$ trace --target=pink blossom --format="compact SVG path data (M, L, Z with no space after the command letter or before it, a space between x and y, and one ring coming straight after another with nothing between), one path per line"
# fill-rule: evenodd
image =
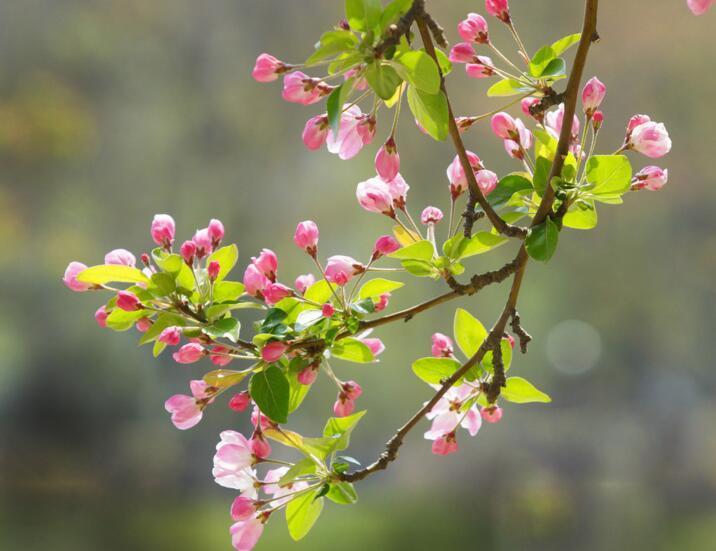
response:
M283 355L288 348L288 344L278 341L274 341L267 344L262 348L261 352L262 360L268 363L273 363L278 361Z
M195 243L192 241L185 241L180 248L180 253L182 257L187 265L192 266L193 264L197 249Z
M500 421L503 415L503 411L500 407L496 406L490 406L481 409L481 415L482 419L489 423L496 423Z
M516 343L514 337L511 335L508 334L503 337L503 340L507 340L511 348L514 349Z
M452 47L449 54L449 60L454 63L472 63L476 57L474 46L468 42L461 42Z
M219 246L225 234L225 230L223 224L220 220L216 219L211 219L207 228L209 236L211 237L213 247L215 248Z
M626 131L626 137L627 141L628 141L633 131L636 127L651 121L651 119L648 115L638 114L631 117L628 123Z
M461 410L465 402L476 392L469 384L464 384L453 387L440 399L426 416L432 423L430 430L425 433L424 437L432 441L455 432L459 426L465 428L471 436L475 436L481 427L481 419L479 410L474 404L466 411Z
M428 206L422 211L421 216L421 223L425 225L439 223L443 218L443 213L438 207Z
M366 115L363 114L358 106L354 105L346 109L341 116L338 133L335 133L330 129L326 142L328 151L339 156L342 160L347 160L352 158L359 153L363 146L366 145L372 141L375 129L375 121Z
M486 0L486 11L491 15L496 17L502 21L506 23L510 23L510 15L509 11L508 0Z
M564 104L561 104L557 110L546 113L544 117L544 124L545 128L550 135L558 140L562 129L565 111ZM578 138L580 127L580 122L578 117L574 114L571 130L571 136L573 141L579 140Z
M503 141L504 146L506 151L510 157L521 160L524 159L524 153L519 143L509 139Z
M346 417L352 414L355 408L355 401L345 398L338 398L334 404L333 409L334 414L338 417Z
M210 280L211 281L215 281L218 277L220 273L221 269L221 264L217 261L211 261L207 267L207 274Z
M200 259L210 254L213 250L213 241L208 229L207 227L203 229L197 230L192 240L196 247L196 256Z
M475 177L479 188L485 196L489 195L496 187L498 182L498 177L494 172L487 170L481 170L475 173Z
M289 102L298 103L304 105L308 105L313 104L321 100L323 96L330 94L333 88L317 79L312 78L302 72L298 71L285 75L283 83L283 99Z
M209 355L210 361L215 365L222 367L228 365L233 359L230 353L230 349L222 345L218 345L211 348Z
M450 183L450 189L453 200L454 200L468 188L468 183L460 158L456 155L452 162L447 169L447 176ZM468 150L467 155L473 171L474 172L484 169L479 157Z
M633 190L646 189L652 191L656 191L662 188L668 181L668 170L662 169L656 166L647 166L635 175L632 187Z
M631 134L629 143L631 148L640 153L650 158L659 158L665 156L671 149L672 143L664 123L647 122L634 128Z
M582 96L582 101L585 114L589 117L597 110L605 98L606 92L606 87L597 77L593 77L586 84L583 89Z
M451 338L441 333L434 333L432 336L432 355L435 357L452 357L454 352L453 346L453 342Z
M384 182L387 184L389 194L393 200L394 207L403 210L407 202L407 192L409 191L410 187L399 172L393 179Z
M250 517L255 515L257 511L257 504L255 500L244 496L237 496L232 503L230 510L230 513L234 521L246 520Z
M466 64L465 69L467 75L473 78L487 78L494 75L494 65L490 57L484 56L476 56L477 63L470 63Z
M390 254L401 248L400 244L393 236L385 235L378 238L375 243L373 250L372 257L374 260L379 258L382 256Z
M300 294L304 294L308 288L312 286L315 282L315 276L309 273L297 277L294 283L295 288Z
M319 230L317 224L309 219L298 224L294 236L294 243L300 248L304 250L311 256L315 256L319 239Z
M324 303L321 308L321 312L323 317L327 318L331 318L335 313L335 309L332 304L328 303Z
M130 291L118 291L116 303L117 307L125 311L131 312L132 311L136 311L141 308L141 304L139 299L136 294Z
M269 470L263 481L264 483L263 490L274 498L270 501L274 507L278 507L288 502L292 498L288 495L303 490L308 487L308 483L304 481L289 483L281 486L277 485L280 480L288 471L288 467L280 467L280 468Z
M361 116L356 130L361 138L363 145L370 145L375 137L377 121L375 117L367 114Z
M165 408L171 415L171 420L177 429L184 430L191 428L201 421L203 414L203 407L191 396L178 394L169 398L165 403Z
M442 436L434 440L432 446L432 453L436 455L446 456L458 451L458 446L456 436L454 432L443 436Z
M342 384L343 391L348 399L355 400L362 395L362 389L360 385L356 382L351 380L346 382Z
M136 259L134 255L129 251L125 249L116 249L107 253L104 260L105 264L112 265L123 265L133 267L135 267L136 263Z
M139 331L143 333L147 332L151 327L152 325L152 321L145 317L143 317L138 320L137 320L135 324L135 328Z
M601 127L603 123L604 119L604 115L602 111L597 110L594 114L592 118L592 122L595 132L599 130Z
M359 183L356 190L356 196L361 206L367 211L386 215L394 218L393 200L387 183L378 177Z
M267 53L261 53L256 60L252 75L256 81L264 83L277 80L280 74L284 72L287 68L286 64Z
M288 297L293 296L293 291L288 287L280 283L269 283L262 292L268 305L273 305Z
M221 441L216 446L216 453L213 460L215 470L221 473L222 476L226 476L235 475L250 468L254 462L254 460L249 441L240 433L230 430L224 431L220 434ZM217 474L215 471L214 475L220 485L228 487L234 487L222 483L218 479Z
M83 292L89 290L92 286L91 284L78 281L77 278L78 274L87 269L87 265L76 261L74 261L69 263L65 271L63 278L63 283L70 289L76 292Z
M252 452L254 456L260 459L264 459L270 456L272 450L270 444L264 437L262 433L258 433L253 436L249 443Z
M353 258L343 255L335 255L328 258L325 270L326 279L330 282L342 286L348 283L353 276L363 272L365 269L363 265Z
M530 108L540 103L541 99L534 97L529 97L521 100L521 110L525 115L530 117L535 118L531 113Z
M177 363L184 364L189 364L197 362L204 355L204 349L200 344L191 342L184 345L176 352L172 356Z
M255 428L256 427L260 426L262 431L272 427L273 423L264 415L263 415L258 407L255 404L251 414L251 421Z
M496 136L502 139L513 139L513 137L517 135L517 131L515 119L505 112L501 112L494 115L491 120L491 128Z
M384 181L388 182L394 179L398 174L400 167L400 158L394 138L391 136L378 151L375 158L375 167L378 174Z
M170 326L163 330L160 334L158 340L170 346L174 346L178 345L181 339L182 333L181 328L177 326Z
M166 214L156 214L153 219L151 226L151 236L155 243L167 249L169 249L174 240L175 232L175 223L172 217Z
M489 42L488 26L486 20L481 15L474 13L469 13L466 19L465 19L458 24L458 32L463 39L469 42L483 43L484 44Z
M318 375L319 369L319 364L313 364L306 367L300 371L297 375L297 379L300 384L305 385L310 385L314 383Z
M259 295L263 296L262 293L265 288L271 281L253 264L249 264L244 272L243 281L246 293L257 298Z
M241 392L233 395L229 402L229 407L234 411L239 412L243 412L250 405L251 401L250 395L246 390Z
M106 309L106 305L103 305L97 309L94 315L95 320L100 327L105 328L107 327L107 318L109 314Z
M385 349L385 345L380 339L376 338L363 338L362 341L370 350L375 357L379 356Z
M276 255L271 249L263 248L258 257L252 257L252 264L272 282L276 280L276 276L278 264L278 260Z
M329 133L330 127L327 115L324 114L313 117L306 122L302 135L302 139L305 146L310 150L317 150L325 143Z
M389 293L384 293L380 295L378 302L375 303L375 311L378 312L382 311L388 306L390 297L392 295Z
M692 12L696 15L702 15L708 11L714 2L714 0L687 0L688 6Z

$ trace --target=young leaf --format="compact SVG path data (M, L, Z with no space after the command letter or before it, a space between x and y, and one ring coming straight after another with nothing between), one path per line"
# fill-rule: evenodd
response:
M330 489L326 496L329 499L335 503L348 505L356 503L358 499L358 497L353 485L347 482L335 482L330 485Z
M262 371L254 374L249 383L249 391L252 398L256 403L260 410L264 414L276 423L284 423L288 421L289 398L289 383L281 369L274 365L270 365Z
M417 277L439 277L439 272L436 271L431 262L420 260L408 259L402 261L401 264L407 272Z
M235 301L244 293L244 286L241 282L225 281L214 283L213 294L213 301L216 303Z
M334 442L331 447L331 452L340 451L345 449L349 446L350 438L350 434L358 423L367 412L366 409L345 417L339 418L329 418L324 428L323 437L333 438Z
M327 302L333 295L330 284L322 279L321 279L307 289L304 295L305 299L321 304Z
M218 282L222 281L234 267L238 260L238 249L235 244L233 244L217 250L210 255L207 260L207 265L213 261L219 262L220 266L220 270L216 280Z
M452 376L460 367L460 363L454 359L448 358L425 357L417 360L412 364L412 368L417 377L429 384L440 384L442 380Z
M296 320L294 327L296 332L300 332L314 325L319 322L323 319L323 315L321 310L315 309L308 309L299 313Z
M145 310L139 310L130 312L115 308L110 313L106 320L107 327L116 331L125 331L131 329L137 321L149 313Z
M372 30L380 21L382 10L381 0L346 0L345 5L345 10L346 18L352 30L363 32Z
M286 520L290 536L296 541L301 539L306 536L319 517L323 509L324 499L318 495L319 490L309 492L295 497L289 502L286 508Z
M448 107L446 98L442 92L432 95L422 91L413 86L409 86L407 90L407 98L410 109L415 118L425 131L436 140L441 141L447 137L448 133Z
M534 55L530 61L529 67L530 73L533 77L540 77L547 66L557 57L553 49L549 46L544 46Z
M133 267L122 265L111 265L101 265L90 267L79 273L77 277L78 281L91 284L100 285L106 284L112 282L135 283L144 283L146 284L150 282L149 278L140 270Z
M358 44L358 40L354 33L346 30L333 30L324 33L321 37L317 48L311 56L307 59L306 64L309 65L338 55L344 52L354 49Z
M371 87L380 98L384 100L388 100L392 98L396 91L402 80L394 68L386 64L381 64L378 60L369 65L366 71L366 78Z
M300 476L316 473L317 464L309 458L305 458L296 463L282 476L278 482L278 486L283 486L292 482Z
M349 337L337 341L330 350L333 357L356 363L370 363L376 360L369 347L359 340L354 338Z
M225 389L238 384L247 376L248 373L231 370L218 369L210 372L204 375L203 380L208 386L220 389Z
M182 327L186 324L185 320L180 316L170 313L165 312L158 315L151 327L143 334L139 341L140 346L154 340L160 335L163 330L171 326L178 326Z
M404 283L389 280L381 278L376 278L365 283L361 288L359 292L359 296L361 299L377 297L385 293L389 293L398 289L404 286Z
M595 155L589 159L586 168L587 181L595 186L590 192L598 200L617 198L630 189L632 173L632 168L630 163L626 156L622 155Z
M230 317L218 320L212 325L203 329L204 333L215 339L227 338L233 342L237 342L239 338L240 324L236 319Z
M338 134L344 100L344 99L351 87L343 83L332 91L328 98L326 103L329 125L334 134Z
M487 252L507 242L508 238L488 232L483 231L476 233L462 244L460 254L457 258L459 260Z
M454 333L456 341L462 352L469 358L473 356L487 336L488 332L480 321L464 309L458 308L455 313L454 322Z
M570 35L566 36L552 44L551 48L555 56L559 56L572 46L577 43L578 43L581 38L581 33L577 33Z
M440 90L440 75L438 67L433 59L424 50L411 50L394 58L393 65L400 76L418 89L432 95L437 94Z
M389 257L404 260L404 259L430 261L433 258L434 250L432 243L426 240L423 240L400 249L388 255Z
M530 231L525 241L525 246L529 255L533 258L540 261L546 262L551 259L557 247L559 235L559 230L556 224L548 217L543 223L533 227Z
M385 8L381 16L381 22L380 20L381 29L385 30L390 24L397 22L400 17L409 10L414 0L392 0Z
M503 97L526 93L532 90L532 87L527 87L519 81L512 79L505 79L496 83L489 88L487 92L487 97Z
M551 402L551 398L546 394L540 391L524 378L518 377L511 377L506 379L506 387L502 389L501 396L506 400L516 403L527 403L536 402L547 403Z
M580 208L579 205L571 207L569 212L563 217L563 225L568 228L587 230L592 229L597 226L598 220L597 212L594 201L584 201L590 208Z
M404 247L408 246L417 242L421 240L421 236L412 230L406 230L401 226L397 225L393 227L393 233L396 238L400 244Z
M502 206L510 200L514 194L520 191L533 189L532 183L528 178L521 174L510 174L501 179L495 189L488 195L488 202L495 208Z

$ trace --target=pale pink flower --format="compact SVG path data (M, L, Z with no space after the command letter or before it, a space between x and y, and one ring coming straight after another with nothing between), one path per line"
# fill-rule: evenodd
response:
M465 69L467 75L473 78L478 78L478 79L491 77L495 74L493 69L494 65L490 57L484 56L476 56L477 63L470 63L466 64Z
M451 338L441 333L434 333L432 336L432 355L435 357L452 357L454 352L453 346L453 342Z
M468 182L459 157L457 154L447 169L447 176L450 183L450 187L451 195L454 200L468 188ZM466 153L473 171L474 172L484 169L479 157L475 154L469 151Z
M271 447L269 443L264 437L262 433L255 433L253 437L249 440L249 444L253 455L259 459L264 459L270 456L271 452Z
M129 250L119 248L111 251L106 254L104 260L106 265L123 265L133 267L135 267L136 263L136 258Z
M283 83L283 91L282 95L283 99L289 102L298 103L304 105L308 105L313 104L319 101L326 95L330 94L333 88L317 79L310 77L302 72L298 71L285 75Z
M171 397L165 402L165 408L171 415L171 419L176 428L183 430L191 428L201 421L204 407L213 400L207 392L208 387L204 381L200 380L191 380L190 385L192 396L178 394Z
M204 354L204 349L200 344L191 342L184 345L176 352L172 356L177 363L184 364L189 364L197 362Z
M338 133L335 133L330 129L326 142L328 151L339 156L342 160L347 160L352 158L359 153L363 146L368 144L372 140L375 129L375 121L363 115L359 106L355 105L346 109L341 116Z
M696 15L702 15L706 13L714 3L714 0L687 0L688 6L692 12Z
M489 195L496 187L498 182L498 177L494 172L487 170L481 170L475 173L475 177L479 188L485 196Z
M244 272L243 281L246 293L257 298L259 295L263 296L262 293L265 288L271 281L253 264L249 264Z
M356 190L356 196L361 206L367 211L386 215L394 218L393 199L388 184L379 177L375 177L363 182L359 183Z
M390 254L401 248L400 244L393 236L385 235L378 238L375 243L373 250L372 257L374 260L379 258L382 256Z
M529 97L521 100L521 110L525 115L530 117L535 118L531 113L530 108L540 103L541 99L534 97Z
M305 385L310 385L314 383L318 375L319 370L319 366L317 364L313 364L306 367L300 371L297 375L297 379L300 384Z
M211 348L209 355L210 361L215 365L222 367L228 365L234 358L230 355L230 351L226 346L218 345Z
M503 414L503 410L499 407L495 405L483 408L482 407L481 414L482 419L489 423L496 423L500 421Z
M458 24L458 32L463 39L469 42L483 43L489 43L488 25L485 19L481 15L474 13L469 13L466 19L465 19Z
M245 436L238 432L231 430L227 430L220 433L220 441L217 445L213 461L214 467L214 476L217 483L225 487L246 490L244 477L253 475L250 469L254 462L254 458L248 441ZM256 495L249 492L249 496Z
M633 116L632 116L628 122L626 132L626 141L628 141L633 131L636 127L651 121L651 119L648 115L638 114Z
M513 139L518 134L515 119L507 113L501 112L494 115L491 120L491 128L496 136L502 139Z
M300 294L304 294L308 288L312 286L315 282L315 275L308 273L310 274L304 274L297 277L294 283L295 288Z
M137 320L135 324L135 328L139 331L143 333L147 332L151 327L152 326L152 322L149 318L143 317L138 320Z
M106 305L102 305L102 306L98 308L94 315L95 320L100 327L105 328L108 326L106 321L109 314L106 309Z
M273 282L276 278L278 264L278 260L276 255L271 249L263 248L258 257L252 257L252 262L254 266L270 280Z
M319 230L317 224L309 219L298 224L294 236L294 243L300 248L304 250L311 256L315 256L319 239Z
M394 207L403 210L407 202L407 192L409 191L410 187L399 172L393 179L384 182L387 184L389 194L393 200Z
M265 517L259 516L236 522L230 528L230 532L232 540L232 545L236 551L250 551L255 547L263 532L264 528Z
M170 346L174 346L178 345L181 339L182 333L181 328L177 326L170 326L163 330L160 334L158 340Z
M560 104L559 108L555 111L551 111L545 114L545 128L552 137L558 139L562 129L565 111L564 104ZM580 129L580 122L578 117L574 115L571 130L571 132L573 139L577 139Z
M342 399L339 397L334 404L333 409L334 415L337 417L346 417L352 414L355 408L355 402L347 398Z
M264 483L263 490L274 498L271 502L273 507L277 507L285 503L291 499L289 495L302 490L308 487L308 483L304 481L295 482L280 486L276 483L288 472L288 467L280 467L280 468L269 470L266 475L263 481Z
M225 230L223 224L220 220L216 219L211 219L207 228L208 233L212 240L212 244L214 248L218 247L222 240L225 234Z
M73 261L68 264L63 277L63 284L70 289L76 292L83 292L89 290L92 286L91 284L78 281L77 276L83 271L87 269L86 265L77 261Z
M259 82L265 83L277 80L280 74L284 72L287 68L286 64L271 55L266 53L262 53L257 58L252 73L254 79Z
M234 394L230 400L228 406L234 411L238 412L242 412L251 404L251 399L248 391L242 391L242 392Z
M486 0L486 11L491 15L496 17L502 21L506 23L510 23L510 15L509 11L508 0Z
M449 60L454 63L472 63L475 59L476 55L474 47L470 42L461 42L452 47L449 54Z
M318 150L326 141L330 128L327 115L324 114L313 117L306 122L302 135L302 139L305 146L310 150Z
M371 350L372 354L376 357L380 355L385 349L385 345L380 339L376 338L362 338L361 341Z
M283 355L288 348L288 344L278 341L274 341L265 345L261 350L261 354L263 361L269 363L273 363L278 361Z
M342 286L348 283L353 276L363 272L365 268L360 262L350 257L343 255L335 255L328 258L325 270L326 279L330 282Z
M647 166L635 175L632 187L633 190L646 189L652 191L656 191L662 188L668 181L668 170L666 170L656 166Z
M230 513L233 520L236 521L245 520L255 515L257 511L257 505L256 501L250 498L240 495L235 498L230 508Z
M475 436L481 427L481 417L477 406L473 404L466 412L461 410L463 404L476 390L469 385L463 384L459 386L452 386L447 392L426 415L426 418L432 421L431 428L424 435L425 439L434 440L455 432L460 425L467 430L471 436Z
M440 437L434 440L432 446L432 453L436 455L446 456L458 451L458 446L455 433L454 432Z
M284 299L293 295L293 291L288 287L280 283L269 283L263 291L263 293L266 303L270 305L274 305Z
M175 232L175 223L172 217L166 214L156 214L153 219L151 226L151 236L155 243L167 249L169 249L174 240Z
M400 158L394 138L391 136L378 151L375 158L375 167L378 174L384 181L388 182L394 179L398 174L400 167Z
M582 101L585 113L589 118L597 110L605 98L606 92L606 87L597 77L593 77L585 85L582 92Z
M128 312L140 310L141 304L139 299L136 294L130 291L126 291L122 290L124 291L119 291L117 295L116 306L121 309Z
M671 150L672 142L664 124L653 122L647 122L634 128L631 134L629 143L631 148L640 153L650 158L659 158L664 156Z
M213 241L208 229L209 228L205 228L197 230L192 240L196 247L196 256L200 259L210 254L213 250Z
M421 216L421 223L425 225L439 223L443 218L443 213L438 207L428 206L422 211Z

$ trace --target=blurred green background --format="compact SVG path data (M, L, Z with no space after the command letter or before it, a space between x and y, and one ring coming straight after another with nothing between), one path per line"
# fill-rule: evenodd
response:
M279 253L281 278L288 282L311 267L290 241L296 222L311 217L322 227L321 252L365 257L375 237L389 229L382 217L362 213L354 198L355 183L371 175L374 146L353 162L343 162L325 152L307 153L299 138L305 120L319 111L281 102L279 85L258 85L249 76L256 54L266 50L289 62L305 59L318 35L342 16L342 2L325 0L6 0L0 3L0 380L0 550L88 551L230 549L228 507L235 494L214 484L210 472L214 445L222 428L246 429L246 420L221 405L210 409L198 429L175 431L162 407L165 398L184 389L206 366L177 367L167 355L155 362L148 348L137 348L135 331L118 335L97 327L91 315L102 299L91 293L72 295L59 281L68 260L99 263L107 250L123 246L138 253L150 248L149 223L154 212L172 213L182 240L213 217L221 218L242 252L241 272L248 258L266 245ZM546 266L531 263L520 307L525 325L535 338L528 355L517 358L513 372L527 377L553 396L553 405L506 406L503 422L460 440L461 453L445 458L432 457L419 429L409 437L398 463L357 487L362 500L350 509L331 504L310 536L292 545L281 519L272 520L258 550L386 549L703 550L716 549L716 345L713 336L716 263L714 141L714 13L695 19L681 0L602 1L601 35L587 68L609 85L602 152L618 148L628 116L640 111L668 124L675 148L665 162L672 180L662 192L630 195L624 207L602 207L596 231L564 233L558 255ZM428 388L410 374L411 360L428 354L432 331L450 332L454 303L403 325L379 331L389 347L376 367L337 366L339 376L357 378L366 390L359 403L370 410L355 436L350 454L369 462L394 430L428 397ZM452 158L450 149L417 133L406 114L398 140L414 213L427 204L447 207L445 168ZM582 2L513 0L512 13L530 50L579 30ZM500 105L484 97L485 85L457 72L450 85L457 114L479 114ZM321 383L293 420L298 430L317 433L329 411L334 391ZM518 169L484 126L465 135L469 146L496 172ZM458 18L484 7L476 0L431 2L452 43ZM489 325L499 311L506 289L500 286L466 302L467 308ZM390 308L406 307L440 288L422 280L395 295ZM475 270L496 266L512 251L501 250L492 257L475 257ZM507 34L492 21L494 41L512 51ZM376 144L389 128L383 120ZM634 157L636 168L650 163Z

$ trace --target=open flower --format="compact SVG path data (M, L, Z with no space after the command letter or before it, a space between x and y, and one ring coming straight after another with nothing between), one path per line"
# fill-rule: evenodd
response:
M466 429L471 436L475 436L480 428L482 420L478 407L474 403L465 411L463 406L467 400L473 396L476 391L473 387L467 384L463 384L449 389L446 393L426 415L426 418L432 421L431 428L425 433L424 438L435 441L443 438L442 444L451 444L450 439L445 440L450 434L455 440L455 431L461 426Z
M83 271L87 269L87 265L73 260L67 267L64 274L63 281L66 287L76 292L83 292L88 290L93 286L90 284L78 281L77 276Z
M335 255L328 258L325 270L326 279L330 282L342 286L346 285L353 276L363 272L365 268L360 262L350 257L343 255Z
M213 400L208 392L208 385L202 380L194 380L190 382L190 389L193 396L178 394L171 397L165 402L165 408L171 415L171 419L176 428L182 430L186 430L193 427L201 421L203 414L203 409Z

